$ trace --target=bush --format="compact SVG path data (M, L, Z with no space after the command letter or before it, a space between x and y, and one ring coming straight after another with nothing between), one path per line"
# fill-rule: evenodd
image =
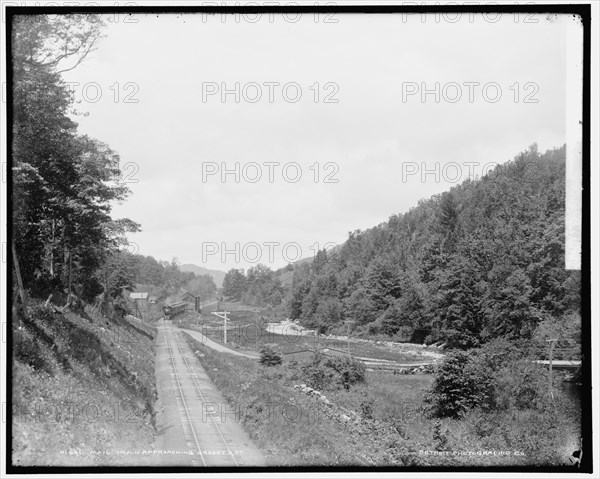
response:
M366 368L363 363L351 357L332 357L326 356L320 353L316 353L313 357L312 361L305 363L301 366L302 375L309 386L318 389L324 389L328 387L349 389L351 385L365 381L366 373Z
M472 353L463 351L455 351L450 353L439 367L431 391L425 396L425 402L431 414L438 417L459 417L463 415L470 409L477 406L485 408L489 403L490 378L476 368L470 367L473 355Z
M278 349L276 345L265 344L261 347L260 352L260 356L259 363L268 366L273 366L281 364L283 360L281 353Z
M324 355L316 352L312 360L301 365L301 371L303 379L309 386L318 390L322 390L336 383L335 376L335 371L325 366L323 362Z
M432 389L426 396L425 401L431 414L438 417L458 417L475 408L486 410L521 410L530 409L540 411L547 409L550 399L548 392L547 373L545 368L531 361L531 357L514 344L505 339L497 339L476 350L451 352L442 365L438 368ZM554 391L555 396L563 396L558 386Z
M324 363L325 367L333 369L337 374L337 382L345 389L349 389L351 385L365 381L366 371L365 365L360 361L352 357L327 357Z

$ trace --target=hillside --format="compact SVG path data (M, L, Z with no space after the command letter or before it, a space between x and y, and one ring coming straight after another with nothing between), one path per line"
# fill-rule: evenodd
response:
M225 272L218 270L213 270L202 267L192 264L183 264L179 266L180 271L185 272L191 272L197 275L204 275L208 274L212 277L218 289L222 286L223 280L226 274Z
M13 312L13 424L13 464L17 466L40 465L64 466L149 464L148 459L139 456L115 455L119 451L152 449L155 433L154 328L142 324L136 325L115 314L102 315L89 306L85 311L59 313L56 308L35 302L26 319Z
M340 248L319 252L312 261L302 261L273 272L260 264L244 274L230 270L224 281L224 296L252 305L275 307L278 315L299 320L304 326L326 332L346 332L348 321L357 335L385 337L400 341L445 343L449 346L466 349L481 345L496 337L529 342L543 349L548 337L560 337L559 347L578 349L580 342L580 272L565 270L564 253L565 189L565 146L542 153L533 145L508 162L498 166L480 179L467 180L445 192L423 200L407 212L394 215L386 222L365 231L354 230Z
M355 328L369 334L382 334L403 340L448 342L452 346L467 348L478 345L494 337L542 341L547 334L557 334L571 345L579 340L579 272L564 269L565 146L539 154L535 145L476 181L467 180L444 193L422 201L408 212L392 216L388 222L365 231L353 231L338 252L319 252L314 264L295 267L292 287L288 298L290 316L307 326L334 331L347 320L354 321Z

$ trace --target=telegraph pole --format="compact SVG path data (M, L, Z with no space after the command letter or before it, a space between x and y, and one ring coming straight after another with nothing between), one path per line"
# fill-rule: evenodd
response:
M212 314L217 316L224 320L224 344L227 344L227 320L228 322L227 314L229 314L229 312L225 311L221 312L213 312Z
M345 321L345 322L347 326L347 351L349 358L350 356L350 324L354 324L356 322L352 320L350 320Z
M553 359L553 350L555 345L558 340L559 339L549 339L545 341L549 343L549 392L552 399L554 399L553 392L553 367L552 363Z

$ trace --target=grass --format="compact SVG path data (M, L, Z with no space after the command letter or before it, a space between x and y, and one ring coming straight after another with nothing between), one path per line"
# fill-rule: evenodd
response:
M328 416L327 410L314 399L295 391L285 378L284 369L280 367L264 368L254 361L248 361L219 354L187 336L188 341L204 366L212 380L233 408L239 411L244 428L266 457L268 466L320 465L330 466L337 465L370 465L367 455L374 453L371 445L362 444L359 435L348 433L344 425Z
M340 465L369 466L465 467L474 466L484 467L568 465L569 436L577 433L577 424L573 422L578 413L557 416L552 410L542 412L529 410L484 413L475 409L461 419L437 419L429 417L423 412L423 400L434 379L431 375L397 375L373 371L367 373L366 382L352 386L349 390L328 388L322 392L333 405L328 406L293 387L306 381L298 364L284 361L282 366L264 367L256 362L217 353L187 336L188 340L199 360L223 395L240 413L243 426L266 456L270 466ZM349 421L341 420L342 413L349 417Z
M109 320L91 312L58 314L38 303L31 311L29 319L15 318L13 325L13 466L143 465L147 461L140 456L118 454L118 451L151 449L154 438L154 413L155 390L152 328L135 326L122 319Z
M235 303L227 303L220 308L230 311L227 334L227 344L224 344L223 321L211 314L215 310L216 305L205 308L200 316L194 312L189 312L174 319L175 323L181 326L199 331L227 347L238 350L257 351L265 344L277 344L283 353L289 353L305 349L326 348L337 349L345 352L348 348L347 341L324 337L287 335L276 334L266 330L267 320L257 308L251 309ZM393 346L385 343L379 344L360 342L350 342L350 351L353 356L393 361L401 363L416 363L432 361L431 351L423 349L420 345L401 344Z

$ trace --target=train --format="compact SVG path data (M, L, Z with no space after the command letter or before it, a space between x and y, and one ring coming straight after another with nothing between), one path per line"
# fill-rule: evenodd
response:
M169 305L165 305L163 308L163 314L165 319L172 319L173 317L183 313L187 311L188 303L184 301L180 301Z

